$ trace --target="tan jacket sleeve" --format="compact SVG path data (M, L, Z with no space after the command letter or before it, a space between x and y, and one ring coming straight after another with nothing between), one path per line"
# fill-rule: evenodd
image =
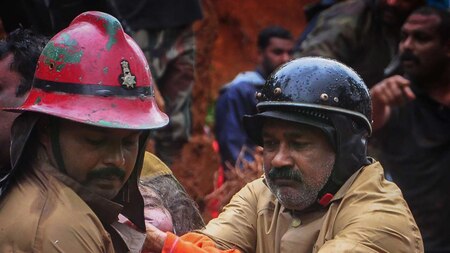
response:
M359 184L355 184L349 190L349 194L344 197L338 208L332 206L335 221L328 224L334 224L328 228L327 234L329 238L317 252L323 253L330 252L423 252L423 246L421 236L419 230L399 188L394 184L384 179L381 166L377 165L381 168L365 168L371 170L371 172L362 174L358 181L365 183Z
M94 216L92 220L83 215L79 217L75 216L71 216L73 220L78 222L64 222L69 220L63 217L58 220L57 216L65 214L58 213L52 216L52 218L46 222L42 224L39 232L43 234L41 242L43 246L35 245L35 246L42 249L42 252L49 253L54 252L62 253L60 252L72 253L84 252L103 253L115 253L108 234L104 230L102 224Z
M204 230L200 231L202 233L213 239L220 247L224 249L237 248L244 252L253 252L256 246L257 222L257 214L258 193L266 186L262 183L262 179L258 179L248 184L237 193L233 197L219 217L210 221Z

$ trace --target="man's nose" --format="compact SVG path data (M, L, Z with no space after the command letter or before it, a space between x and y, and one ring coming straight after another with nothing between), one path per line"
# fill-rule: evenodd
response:
M113 145L108 149L108 153L105 156L104 163L110 166L118 167L120 168L124 166L125 162L125 158L123 149L122 145L120 145L116 144L118 145Z
M401 47L402 51L405 51L407 49L411 50L412 49L414 45L414 40L413 42L412 36L409 36L407 37L400 42L400 49Z
M294 164L293 157L292 159L291 153L289 147L286 146L288 145L281 144L277 152L273 158L271 162L272 167L278 167L293 166Z
M284 53L283 51L282 58L283 63L285 63L291 60L292 58L292 53L289 51L285 51Z

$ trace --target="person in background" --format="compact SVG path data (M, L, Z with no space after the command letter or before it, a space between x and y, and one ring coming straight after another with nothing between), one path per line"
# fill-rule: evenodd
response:
M401 30L401 40L399 44L400 60L404 74L393 76L383 80L371 89L371 93L373 104L373 123L375 134L373 141L374 145L380 150L380 159L391 178L401 189L419 227L424 241L425 252L450 252L450 229L448 225L450 221L450 172L449 168L450 160L450 43L449 35L450 27L450 12L429 7L424 7L415 11L408 17Z
M294 51L298 51L302 42L304 41L309 34L317 24L317 20L319 16L319 14L330 7L336 3L337 3L345 0L316 0L318 1L312 3L304 5L304 15L306 20L306 24L302 32L298 38L295 42Z
M361 75L363 79L369 88L383 79L386 75L385 71L389 71L389 65L391 61L397 54L397 47L399 40L400 29L407 16L415 9L425 4L426 0L346 0L335 4L320 13L317 19L315 26L302 43L299 48L294 54L295 58L306 56L319 56L338 60L352 68Z
M244 130L242 123L242 117L247 114L254 114L256 111L256 99L255 94L263 85L266 79L276 68L290 60L292 56L293 42L293 38L290 32L284 28L277 26L269 26L260 31L257 39L258 57L258 64L254 71L247 71L239 73L232 81L221 88L220 93L215 106L215 125L214 129L219 148L223 168L225 171L235 166L239 158L248 161L253 161L253 153L255 145Z
M168 123L168 117L157 108L152 89L152 78L144 55L136 43L123 30L118 20L112 16L102 12L90 11L78 15L68 27L53 37L43 49L38 61L31 89L24 103L18 107L4 109L21 113L14 121L11 133L11 169L0 181L0 250L10 252L140 252L145 240L144 204L138 188L138 180L142 166L146 144L150 129L161 127ZM118 222L119 213L131 221L137 230Z
M192 97L192 91L195 80L195 53L196 49L194 29L193 28L194 22L203 19L202 7L199 0L132 0L122 1L112 0L114 12L119 13L123 21L127 23L133 32L133 37L146 55L154 80L163 99L163 109L168 115L170 120L168 125L152 134L152 137L155 141L155 155L170 167L181 154L182 148L190 139L192 128L192 117L191 113Z
M274 72L258 94L257 114L244 117L244 126L252 140L263 146L264 176L248 184L235 195L218 218L211 220L203 230L192 232L179 237L169 232L164 233L152 226L147 227L147 244L155 252L267 252L413 252L423 252L423 244L419 230L399 188L385 179L382 165L366 155L368 136L372 133L371 100L369 92L362 79L350 68L333 60L314 57L304 57L287 63Z
M25 28L46 36L52 37L58 32L67 27L74 18L85 11L93 10L106 11L109 7L110 0L98 0L94 1L86 0L34 0L30 1L0 1L0 17L3 27L8 34L18 28Z
M5 39L0 41L0 107L17 107L23 103L31 87L32 82L37 61L42 50L46 44L47 38L26 29L16 29L7 35ZM18 115L15 113L0 111L0 177L10 171L11 167L9 147L10 145L10 131L13 121Z

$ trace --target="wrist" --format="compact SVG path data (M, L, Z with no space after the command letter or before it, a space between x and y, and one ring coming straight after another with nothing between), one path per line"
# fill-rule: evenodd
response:
M164 246L164 244L167 238L167 234L166 233L159 230L155 230L151 231L147 230L145 243L144 246L144 250L151 252L161 252Z

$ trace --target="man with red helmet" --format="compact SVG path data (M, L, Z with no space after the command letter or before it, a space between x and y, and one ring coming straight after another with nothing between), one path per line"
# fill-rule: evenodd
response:
M69 26L53 37L45 47L39 59L31 91L23 105L9 110L22 113L13 123L11 141L11 171L0 180L0 251L41 252L140 252L145 238L145 230L142 198L139 192L137 182L143 160L149 130L167 125L168 117L158 109L155 103L150 72L144 55L137 45L123 30L118 20L107 14L99 12L86 12L75 18ZM117 222L119 212L135 225L136 230Z

